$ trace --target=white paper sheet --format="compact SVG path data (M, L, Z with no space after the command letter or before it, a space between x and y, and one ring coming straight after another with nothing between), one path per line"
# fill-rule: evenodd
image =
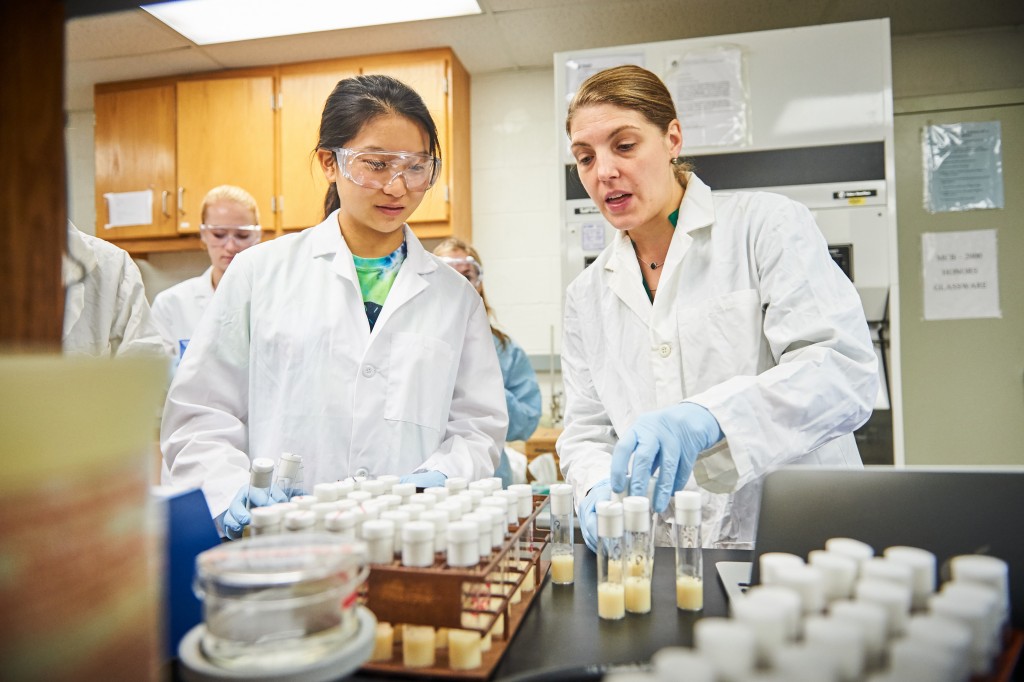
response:
M712 49L691 51L670 60L665 82L675 101L678 116L682 126L684 143L689 148L711 146L742 146L748 143L747 95L743 77L743 53L741 48L733 46L721 46Z
M103 195L107 204L109 221L105 225L106 229L126 226L151 225L153 212L153 190L148 190L127 192L107 193Z
M1002 317L999 300L998 255L995 229L922 234L923 277L924 285L924 320L938 320Z

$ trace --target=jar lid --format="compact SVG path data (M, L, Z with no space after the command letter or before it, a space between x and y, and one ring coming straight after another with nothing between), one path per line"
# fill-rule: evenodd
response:
M606 501L597 505L597 511L598 533L599 537L622 537L624 530L624 519L622 503Z
M459 542L476 542L479 536L479 525L475 522L464 520L450 522L447 531L447 536L450 541Z
M253 527L260 528L275 525L280 523L284 515L285 510L281 509L276 505L273 506L257 507L250 510L251 524Z
M699 526L701 522L701 512L702 502L700 493L695 491L688 491L682 490L676 492L674 496L675 513L675 520L677 524L684 526Z
M336 532L354 528L357 522L358 518L356 514L350 511L336 511L329 513L324 520L325 529Z
M561 516L572 513L572 496L573 490L571 485L567 484L557 484L549 486L549 494L552 514Z
M370 540L374 539L393 538L395 533L395 526L394 522L388 519L367 520L362 524L361 533L364 539Z
M272 473L275 465L273 459L260 457L252 460L251 467L251 471L255 473Z
M310 528L316 524L316 514L310 510L298 509L300 510L291 511L286 514L284 518L284 524L287 529L292 530L298 530Z
M624 526L626 531L641 532L646 532L650 530L651 524L651 520L650 503L647 497L639 496L628 496L623 499L622 503L624 516Z
M433 523L425 521L411 521L402 526L402 540L412 542L434 540L435 530Z

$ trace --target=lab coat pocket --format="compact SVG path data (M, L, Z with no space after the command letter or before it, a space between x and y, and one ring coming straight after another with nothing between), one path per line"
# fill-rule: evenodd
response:
M450 345L437 338L414 333L402 332L392 334L389 355L385 412L385 419L408 422L438 430L442 429L442 416L447 414L453 391L451 372L454 360L454 352Z
M762 311L758 291L750 289L731 292L682 309L679 316L679 329L682 346L686 351L684 357L684 375L687 379L687 394L698 392L738 375L754 375L758 373L764 343Z

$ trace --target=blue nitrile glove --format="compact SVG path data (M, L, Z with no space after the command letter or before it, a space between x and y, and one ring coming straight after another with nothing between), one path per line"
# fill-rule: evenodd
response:
M250 522L251 517L246 507L247 499L252 507L265 506L280 502L285 502L289 499L279 487L273 486L269 500L265 491L257 488L253 489L251 499L249 499L249 484L245 484L238 491L229 506L223 517L222 523L226 536L230 539L239 539L242 535L242 528Z
M579 506L579 523L586 546L592 551L596 552L598 538L597 525L597 516L596 507L599 502L611 500L612 491L610 481L606 479L596 484L587 494Z
M400 483L412 483L418 488L443 487L447 478L444 474L438 471L431 470L427 471L419 471L401 476Z
M649 480L656 469L660 469L655 489L653 507L656 512L664 512L673 493L683 488L689 477L698 454L709 448L724 437L717 420L707 409L694 403L683 402L672 406L640 415L615 446L612 457L611 472L612 489L619 493L624 490L631 457L632 463L629 494L643 496L647 494Z

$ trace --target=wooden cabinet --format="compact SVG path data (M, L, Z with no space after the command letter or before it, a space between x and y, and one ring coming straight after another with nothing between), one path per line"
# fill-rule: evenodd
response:
M320 223L327 186L315 154L321 116L326 99L338 81L357 74L384 73L411 85L423 97L437 125L443 163L441 175L409 222L420 238L438 238L454 235L470 240L469 76L449 48L223 72L120 84L99 84L96 89L96 183L98 234L135 253L195 248L202 197L214 186L227 183L244 187L258 200L263 228L277 233L304 228ZM104 193L150 189L155 193L153 224L105 230Z
M267 229L276 229L276 218L273 205L275 193L274 120L274 79L271 75L181 81L177 85L177 230L181 233L198 233L201 220L200 208L205 194L214 187L224 184L232 184L247 190L257 201L262 225Z
M147 237L173 237L177 235L175 199L176 178L175 171L175 89L173 84L134 88L110 92L97 92L95 98L95 162L96 234L108 240ZM152 224L108 228L110 217L109 193L140 191L153 191Z
M325 101L339 80L360 74L358 65L351 60L282 66L280 70L279 101L281 177L279 201L281 208L281 225L284 230L303 229L320 223L323 219L323 209L327 184L315 153L318 141L319 128Z

